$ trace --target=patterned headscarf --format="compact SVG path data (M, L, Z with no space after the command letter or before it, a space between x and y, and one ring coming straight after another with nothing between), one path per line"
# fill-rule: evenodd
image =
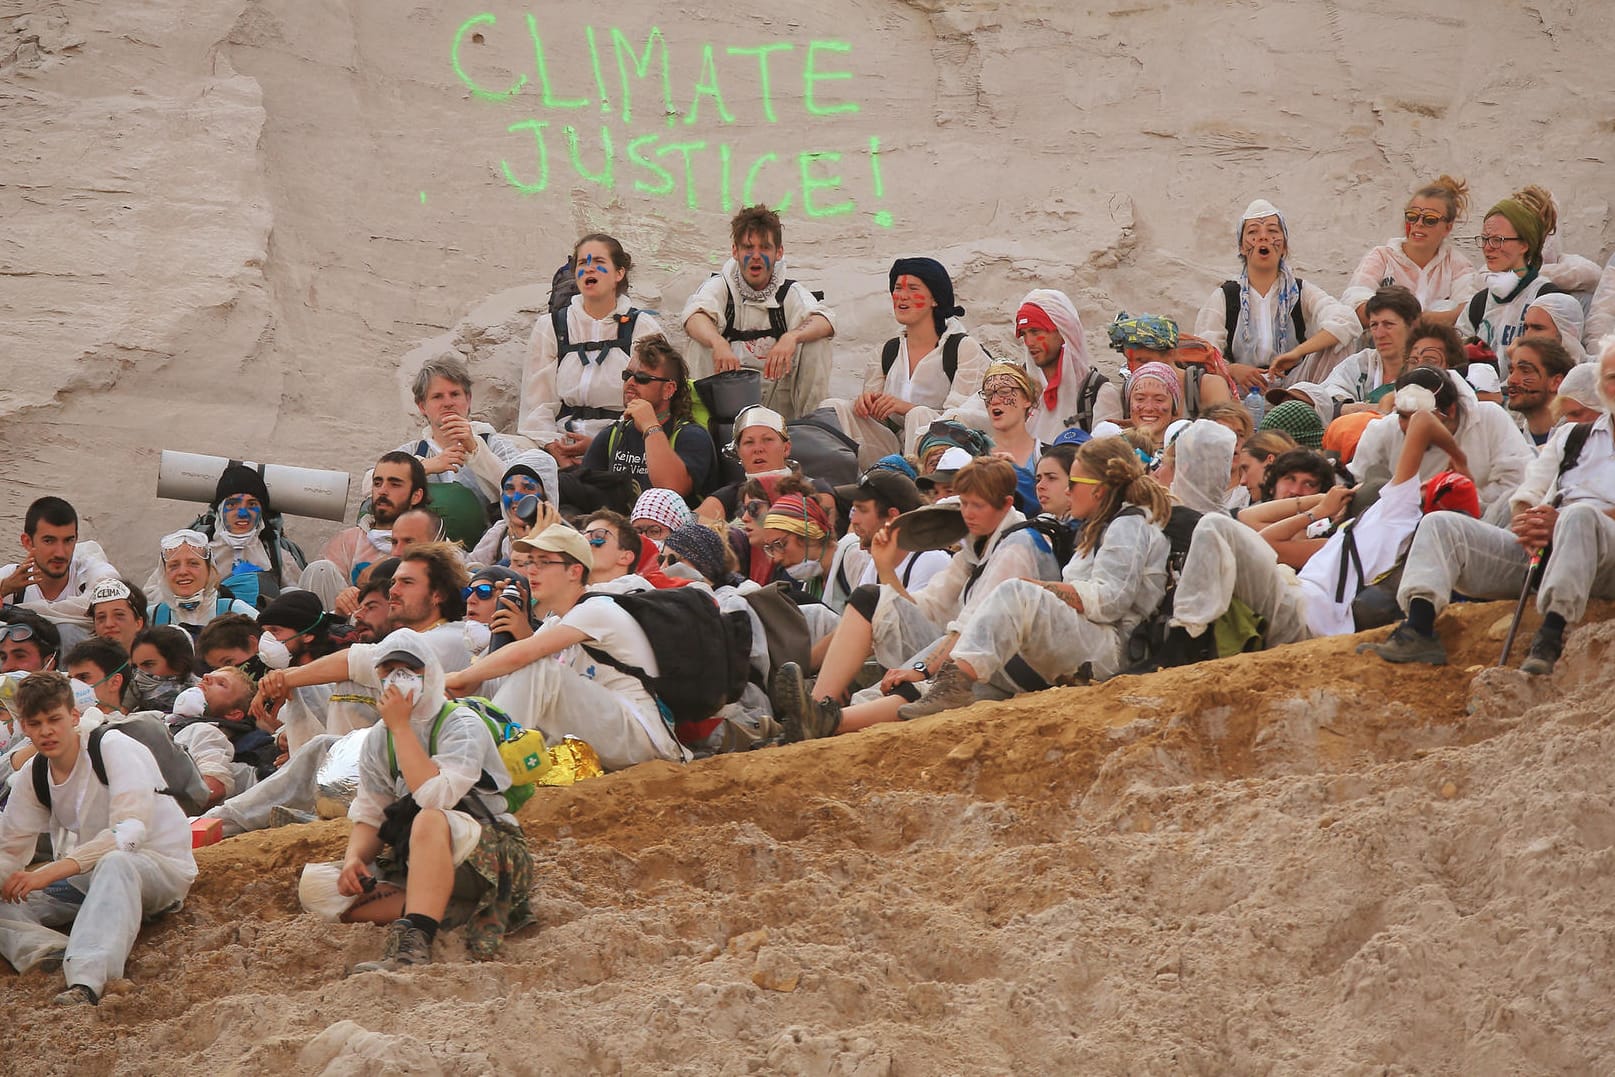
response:
M1017 363L1001 360L994 360L988 367L983 377L981 392L984 400L989 390L989 383L996 379L1013 382L1013 387L1019 389L1035 405L1039 394L1025 368Z
M1134 317L1124 311L1119 313L1107 330L1112 348L1119 351L1129 347L1165 352L1177 347L1179 340L1179 328L1171 318L1147 314Z
M1167 363L1156 361L1143 364L1132 372L1128 380L1128 392L1142 380L1152 380L1160 382L1168 391L1172 399L1175 414L1182 415L1184 408L1183 392L1177 370Z
M823 508L816 499L793 493L781 497L771 505L763 522L765 527L812 539L823 539L830 531L830 524Z

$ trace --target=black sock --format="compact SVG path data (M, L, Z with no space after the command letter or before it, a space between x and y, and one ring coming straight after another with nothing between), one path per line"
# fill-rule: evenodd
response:
M1407 612L1406 622L1410 628L1421 635L1428 637L1434 637L1434 623L1436 612L1432 603L1428 600L1420 598L1415 598L1410 601Z
M438 920L423 914L413 913L407 914L402 918L408 921L415 927L424 933L429 943L433 941L440 925Z
M1566 625L1565 617L1555 613L1549 613L1544 616L1541 627L1541 634L1556 639L1561 639Z

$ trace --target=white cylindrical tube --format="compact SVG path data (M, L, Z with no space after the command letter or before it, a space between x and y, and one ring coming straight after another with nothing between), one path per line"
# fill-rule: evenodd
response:
M164 449L161 455L158 477L157 497L212 504L219 477L231 462L239 462L261 471L273 510L278 513L341 521L346 518L350 474L345 472L304 468L275 464L262 465L248 461L232 461L227 458Z

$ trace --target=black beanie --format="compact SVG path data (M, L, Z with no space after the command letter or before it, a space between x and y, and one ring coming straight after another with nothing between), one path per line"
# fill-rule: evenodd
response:
M895 290L897 279L904 275L916 277L926 285L931 294L935 304L932 314L935 327L939 335L944 332L946 319L964 314L964 309L956 304L953 285L946 269L937 260L926 257L898 258L893 264L889 273L889 292Z

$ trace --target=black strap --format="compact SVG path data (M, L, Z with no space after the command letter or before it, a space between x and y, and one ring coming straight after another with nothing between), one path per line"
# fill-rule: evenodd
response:
M1091 430L1093 424L1094 410L1099 393L1109 380L1096 369L1090 369L1079 394L1078 409L1074 417L1075 424L1085 430ZM1123 418L1128 417L1127 393L1122 395ZM1069 426L1074 424L1069 421L1065 425Z
M1191 364L1185 370L1184 401L1184 414L1191 419L1199 418L1201 399L1201 381L1205 373L1205 368L1195 364Z
M1017 654L1004 663L1003 672L1008 679L1024 692L1032 692L1045 690L1053 686L1032 668L1021 655Z
M741 330L734 328L735 312L733 292L725 283L726 302L724 323L721 336L730 343L755 341L770 336L778 341L788 330L784 308L784 302L795 281L787 278L775 292L775 305L768 308L769 325L767 329Z
M1357 586L1351 590L1353 595L1359 592L1366 581L1362 564L1355 539L1355 519L1343 525L1343 547L1335 595L1335 603L1345 602L1349 571L1354 570L1357 576Z
M1487 289L1483 288L1470 299L1468 311L1468 320L1473 329L1478 333L1481 322L1484 317L1487 297L1488 293Z
M572 342L569 337L568 320L569 306L552 312L551 318L556 340L558 364L567 354L577 354L585 366L590 362L601 363L608 352L614 348L631 355L634 329L641 311L637 308L630 307L626 313L615 315L618 327L617 335L611 339L580 342Z
M943 367L946 379L951 385L957 373L958 363L958 355L963 337L960 333L955 332L947 335L942 342L943 352ZM895 337L889 339L883 346L881 361L882 376L888 375L897 357L900 345L899 338Z
M88 750L93 771L95 776L104 787L109 785L101 744L102 739L109 730L108 726L102 725L91 731L88 740ZM49 811L52 803L48 778L48 762L43 755L35 755L33 764L32 781L36 799ZM165 788L157 792L173 795Z
M1225 353L1232 357L1232 344L1239 321L1240 309L1239 295L1240 286L1238 281L1226 280L1221 286L1225 301L1225 322L1226 328ZM1307 325L1300 297L1305 282L1297 279L1297 299L1291 310L1291 319L1297 335L1297 344L1307 340Z
M1581 454L1590 434L1593 424L1589 422L1575 424L1566 438L1557 476L1561 477L1578 464Z
M915 552L909 555L905 562L901 575L901 582L904 588L907 589L916 563L921 553Z

